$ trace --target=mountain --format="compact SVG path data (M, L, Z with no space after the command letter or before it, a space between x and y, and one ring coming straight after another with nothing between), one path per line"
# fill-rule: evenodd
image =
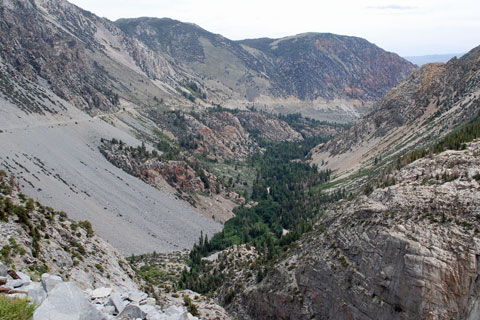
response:
M150 51L139 41L125 36L115 25L107 20L99 18L63 0L33 1L22 0L18 1L7 0L2 2L0 14L2 22L0 26L0 56L4 65L8 66L8 73L16 73L29 80L46 86L58 96L91 113L114 110L119 104L119 98L125 98L146 104L155 96L180 96L171 86L185 77L174 69L167 58ZM157 85L152 84L153 79L158 81Z
M246 160L252 153L260 151L253 136L298 141L304 136L273 116L253 115L235 116L232 112L210 113L204 111L221 104L242 108L242 102L251 103L236 81L250 73L261 83L267 83L262 92L264 97L293 102L291 106L314 105L311 99L329 99L346 101L342 86L359 87L366 92L353 90L348 96L358 105L376 98L414 68L411 64L360 39L329 35L303 35L295 37L305 45L297 48L290 39L277 40L279 49L261 49L259 41L234 42L191 25L169 20L148 19L136 26L142 19L115 23L98 17L63 0L4 0L0 7L0 102L2 114L0 118L0 164L10 173L19 177L26 193L48 205L70 212L72 218L91 221L96 231L124 254L174 250L191 247L202 229L209 235L221 229L221 224L213 220L212 208L220 208L222 217L231 216L234 205L229 199L238 199L252 183L251 172L242 165L249 178L240 184L233 181L238 179L237 166L229 164L221 168L205 161L200 165L222 176L223 183L228 185L228 199L209 197L197 193L196 200L185 202L183 194L185 187L174 181L193 181L174 168L187 168L185 174L191 173L186 162L190 156L204 156L218 162ZM184 161L180 167L171 162L153 182L148 169L134 177L110 162L100 152L103 140L118 139L135 149L146 142L148 151L161 144L168 161ZM358 110L348 101L348 108L309 109L316 116L342 122L358 117ZM311 136L328 135L340 130L327 124L297 122L298 128ZM213 71L208 79L209 68L222 65L231 71L219 73ZM381 79L380 89L374 90L367 79ZM306 72L315 71L315 77L302 83ZM318 69L323 69L328 79L322 82ZM313 43L324 43L325 48L318 51ZM328 97L325 87L328 83L334 93ZM326 61L335 62L335 69L325 67ZM164 37L146 36L161 31ZM262 124L268 125L273 132L266 133ZM136 177L151 181L150 186ZM274 70L285 64L281 73ZM289 87L289 81L299 82ZM275 59L274 52L282 53Z
M456 53L454 54L436 54L432 55L416 56L409 56L403 57L407 60L416 65L421 66L425 64L432 63L445 63L447 62L454 57L459 58L465 54L466 53Z
M344 122L357 118L360 112L355 108L376 99L411 72L415 67L396 55L388 53L361 39L329 35L301 35L296 37L303 45L293 45L292 40L281 41L280 50L259 50L208 32L196 26L165 19L120 20L116 24L98 17L63 0L30 1L24 0L2 2L0 33L0 57L10 73L16 73L37 84L41 79L59 97L92 114L117 110L122 98L140 106L155 105L159 100L178 108L195 105L199 108L206 107L212 103L235 107L245 106L254 102L258 106L282 103L294 106L311 105L313 100L324 99L324 105L345 107L330 120ZM189 96L188 83L195 83L204 93L197 99ZM331 110L323 108L325 118L329 118ZM316 115L310 107L310 115ZM329 103L332 99L338 103Z
M386 52L363 39L331 34L307 33L281 39L256 39L240 41L232 41L220 35L211 33L195 25L169 19L140 18L136 19L119 19L115 24L127 34L142 41L153 51L166 53L184 68L201 76L205 83L214 87L218 85L230 95L223 103L227 105L249 105L277 112L301 111L304 115L320 119L341 122L352 120L365 110L365 106L384 95L387 91L414 70L414 66L395 54Z
M459 126L475 118L479 114L480 78L480 46L473 49L459 59L452 59L446 64L439 63L426 65L414 72L405 80L393 89L374 105L369 112L346 132L324 145L319 146L311 153L313 162L323 168L329 168L337 171L337 176L344 176L375 165L379 162L384 164L410 149L427 145Z
M111 140L115 138L135 147L141 144L129 127L115 127L108 123L106 118L89 116L57 97L50 91L32 87L53 100L29 100L45 106L52 112L41 115L34 113L26 113L4 98L0 97L2 116L0 120L0 143L2 147L0 151L0 164L2 168L19 179L25 193L46 205L68 212L75 220L89 220L98 234L114 246L123 254L142 253L156 250L160 252L189 248L196 240L202 229L210 235L221 229L221 224L202 216L192 207L180 199L167 188L155 188L134 177L113 165L101 154L99 148L102 144L102 139Z
M181 249L191 247L202 230L210 234L221 229L221 224L203 216L169 191L156 189L117 168L106 160L98 149L102 139L121 139L133 146L141 145L132 126L113 126L94 114L114 113L125 108L134 111L132 105L138 108L163 99L172 103L184 101L183 96L173 86L184 77L181 72L177 73L167 58L151 52L139 41L126 37L112 22L97 17L65 1L8 1L1 1L0 14L0 103L2 115L0 119L0 138L1 142L0 161L2 168L21 179L24 192L48 205L68 212L77 220L89 220L100 235L124 254Z
M172 20L144 18L110 22L61 0L2 0L0 7L0 182L0 266L2 291L19 294L31 284L39 295L49 279L59 283L39 309L46 318L76 302L102 312L106 318L142 318L153 319L192 318L183 309L163 314L155 304L182 305L202 318L229 317L212 301L212 296L236 319L476 319L480 317L479 277L479 143L480 71L480 46L457 60L415 68L412 64L361 39L329 34L303 34L281 39L254 39L235 42L192 25ZM433 145L448 134L452 150L417 149ZM33 279L15 279L5 265L30 273ZM63 281L69 278L94 291L83 293ZM47 275L40 284L38 277L47 270L66 277ZM418 150L407 160L399 157L414 149ZM130 291L119 295L104 286ZM353 125L345 124L364 113ZM136 275L143 292L137 292ZM130 256L128 267L121 255ZM158 300L147 299L146 291ZM348 184L357 178L355 188Z
M289 185L291 192L282 197L276 191L275 180L280 181L284 170L276 170L257 206L243 211L226 223L224 231L194 247L190 253L192 272L184 272L180 283L214 296L233 317L247 319L473 319L479 318L480 302L478 294L479 215L480 149L479 84L480 46L461 58L445 64L430 64L416 71L379 101L369 113L335 138L316 147L310 154L321 172L329 174L332 168L337 179L308 187L308 179L298 179L305 186ZM286 207L291 208L280 216L285 218L297 211L300 205L303 216L294 224L278 222L278 213ZM291 206L288 200L299 194L301 201ZM315 214L307 218L312 200ZM224 249L220 253L209 256L213 251ZM279 209L275 208L276 201L280 201Z

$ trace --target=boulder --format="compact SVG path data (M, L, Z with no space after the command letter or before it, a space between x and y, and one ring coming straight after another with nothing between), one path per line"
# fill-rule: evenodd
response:
M120 294L116 293L112 293L110 296L109 304L110 304L116 308L118 314L120 314L123 310L125 308L125 304L122 299Z
M27 292L30 300L40 306L47 297L47 293L44 289L41 283L34 282L26 288L25 289Z
M133 302L138 304L144 300L147 299L148 295L146 293L142 292L129 292L127 298L129 300Z
M18 292L10 294L9 293L9 298L13 298L24 299L28 297L26 293Z
M57 285L63 282L63 279L59 276L55 275L51 275L47 273L43 273L41 277L41 280L44 290L48 293L54 289L56 285Z
M90 304L79 287L73 282L58 283L51 291L46 299L35 312L34 315L33 320L97 320L107 319L107 316L103 314Z
M132 304L128 304L124 309L117 317L117 319L124 320L135 320L139 318L141 319L145 319L147 315L146 313L141 310L139 306Z
M188 315L192 316L187 312L186 312L184 308L179 306L170 306L170 307L166 309L164 313L160 319L164 320L181 320L190 319ZM197 318L192 318L195 319Z
M144 305L139 308L144 312L145 312L147 316L146 316L148 320L162 320L166 319L164 318L159 310L153 306L151 305Z
M16 279L18 280L11 280L7 282L7 287L14 288L19 288L21 287L30 285L30 283L32 282L21 279Z
M114 306L106 305L108 306L103 306L103 308L102 312L111 315L115 314L116 308Z
M17 271L16 273L20 280L22 280L26 282L31 282L31 278L27 274Z
M180 320L195 320L199 318L194 317L194 316L187 312L184 312L179 319Z
M94 290L93 291L91 295L91 296L93 299L102 298L108 297L112 292L112 288L111 288L101 287L103 288L98 288Z

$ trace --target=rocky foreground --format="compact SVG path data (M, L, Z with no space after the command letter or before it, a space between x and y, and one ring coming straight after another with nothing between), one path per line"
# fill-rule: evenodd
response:
M0 283L6 283L0 288L0 292L9 294L10 297L27 298L38 306L34 314L33 320L69 319L69 320L84 319L98 320L117 319L125 320L136 319L161 320L176 320L199 319L186 312L182 306L171 306L163 312L156 304L155 298L148 298L147 294L139 291L122 291L109 287L101 287L94 290L90 289L82 291L76 282L71 281L65 282L61 276L44 273L39 282L32 281L30 277L26 274L7 269L4 265L0 263Z

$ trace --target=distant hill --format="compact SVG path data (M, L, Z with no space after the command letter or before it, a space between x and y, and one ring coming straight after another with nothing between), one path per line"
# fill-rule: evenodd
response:
M453 53L449 54L436 54L432 55L416 56L408 56L404 57L405 59L418 66L421 66L425 64L432 63L445 63L447 62L454 57L455 57L459 58L465 54L466 53Z
M415 69L414 65L395 54L387 52L363 39L332 34L312 33L301 34L280 39L270 39L266 38L237 41L230 40L220 35L209 32L195 25L169 19L140 18L117 20L116 25L126 34L143 42L153 51L171 56L183 68L201 76L204 85L220 88L230 93L226 103L232 105L248 104L274 111L289 112L300 111L311 117L341 122L352 120L362 112L361 107L378 99Z

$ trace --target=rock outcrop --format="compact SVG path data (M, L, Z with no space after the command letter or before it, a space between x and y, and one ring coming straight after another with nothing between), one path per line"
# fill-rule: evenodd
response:
M190 116L185 117L195 136L199 136L200 139L196 139L197 145L194 152L199 154L212 155L217 158L244 160L251 154L259 149L255 141L251 138L249 134L241 124L238 118L233 114L229 112L216 112L211 114L202 114L198 115L198 119Z
M217 108L202 112L196 112L189 114L184 114L176 112L160 112L156 110L148 110L148 117L154 121L158 127L173 134L179 141L180 145L192 152L217 161L231 160L238 161L243 161L256 152L261 152L257 138L261 138L268 141L287 142L301 141L304 139L302 134L304 130L306 137L319 136L327 137L337 130L333 125L312 124L307 121L300 123L299 129L294 129L285 121L273 115L261 112L232 110L228 111Z
M13 298L27 298L37 306L33 320L68 319L89 320L112 319L131 320L140 318L150 320L172 320L197 319L188 312L180 299L170 299L164 296L152 298L140 289L135 274L125 259L112 247L96 235L88 221L76 222L67 218L65 212L56 212L51 208L45 207L20 193L17 181L13 178L7 179L4 171L0 171L0 258L0 294ZM216 313L225 314L222 308L205 299L204 303L198 305L198 312L206 314ZM196 293L189 291L181 294L197 297Z
M61 277L45 273L41 277L41 282L32 281L28 275L11 270L5 277L0 273L6 282L1 289L0 293L12 298L27 298L37 306L32 320L68 319L73 320L108 320L112 319L127 320L143 319L150 320L168 320L199 319L189 314L181 305L172 305L162 310L153 298L148 298L147 294L139 291L123 291L119 288L100 287L95 289L82 290L77 283L71 281L65 282ZM4 264L0 264L0 268L5 268Z
M151 153L141 147L133 148L122 143L124 142L103 140L103 144L99 148L101 153L105 156L108 161L132 175L140 178L146 182L157 188L163 187L166 182L176 189L179 194L188 197L192 194L197 193L219 194L224 188L213 174L203 169L196 158L186 155L179 155L179 159L184 158L186 160L172 160L162 159L157 152ZM196 204L192 198L193 204Z
M294 142L303 140L302 134L293 129L285 122L267 114L256 112L242 112L237 115L245 128L249 131L257 134L264 139L272 141L279 141Z
M478 222L480 203L480 142L473 142L464 151L446 151L431 158L420 159L393 173L396 183L386 188L377 189L369 196L361 196L355 200L339 202L326 211L316 224L313 231L308 234L275 265L259 285L249 287L233 301L232 309L243 318L262 319L386 319L476 319L480 316L479 283L480 226Z

